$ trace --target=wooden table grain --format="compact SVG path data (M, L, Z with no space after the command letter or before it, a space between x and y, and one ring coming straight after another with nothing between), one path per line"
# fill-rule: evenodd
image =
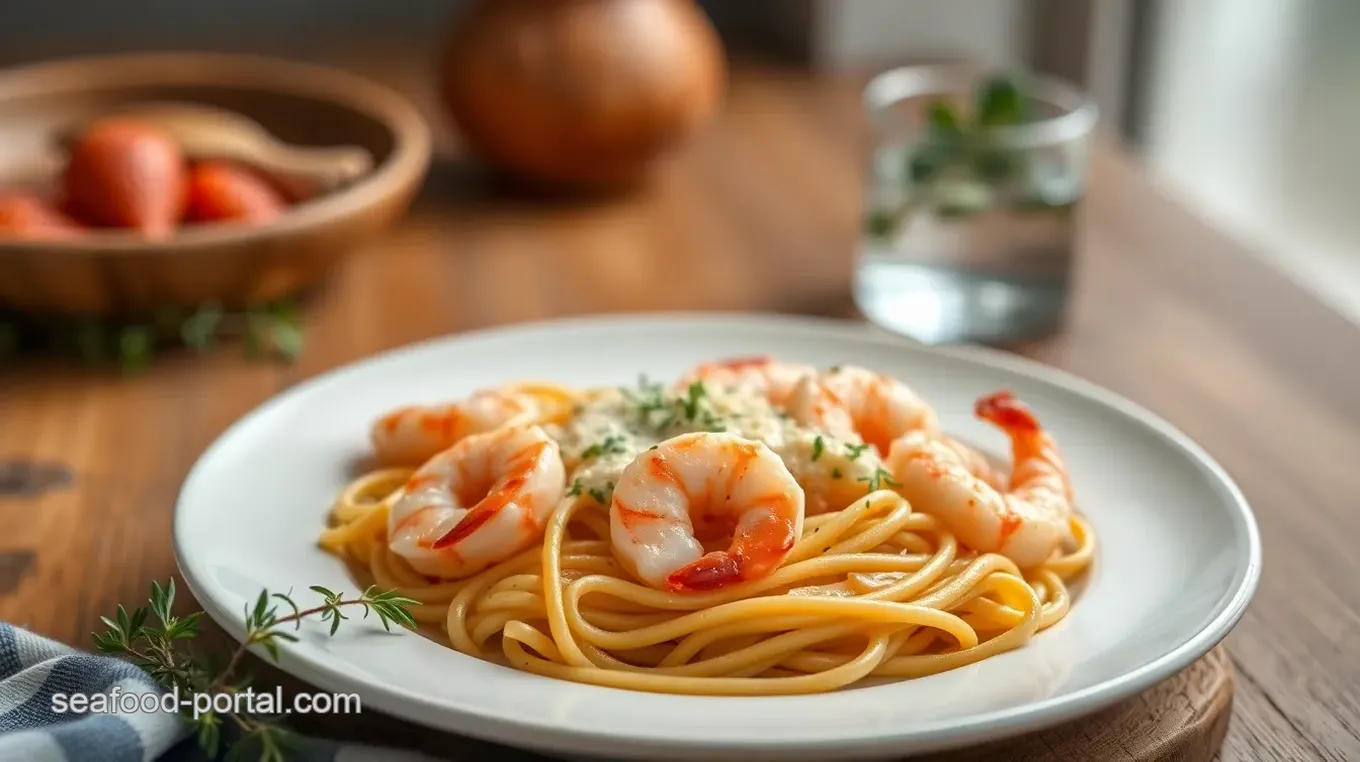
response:
M385 238L342 268L306 305L309 344L299 363L289 367L250 363L228 347L202 359L166 358L144 375L125 379L43 364L0 373L0 459L63 464L74 474L72 483L37 494L0 497L0 618L84 648L100 614L143 598L149 581L176 573L169 528L177 489L198 454L231 422L285 387L344 363L411 341L486 326L586 313L689 309L852 315L848 292L858 212L860 119L853 84L770 69L736 71L723 119L666 167L646 191L624 199L568 202L512 196L449 156L439 158L414 209ZM1265 545L1265 570L1255 602L1225 644L1238 674L1232 721L1221 760L1360 759L1360 512L1360 395L1360 329L1254 259L1239 245L1210 229L1159 191L1128 156L1106 139L1094 151L1091 195L1085 208L1070 322L1060 335L1014 349L1115 390L1159 413L1204 445L1240 483L1258 515ZM410 92L442 124L421 64L372 70Z

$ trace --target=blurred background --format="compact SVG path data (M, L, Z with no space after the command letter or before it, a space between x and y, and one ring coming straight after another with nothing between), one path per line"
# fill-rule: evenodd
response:
M1360 228L1353 201L1360 188L1360 154L1351 147L1360 116L1360 92L1352 86L1360 72L1360 48L1351 41L1360 27L1360 4L1349 0L932 0L709 0L702 3L733 59L766 59L807 64L823 71L870 70L910 61L955 57L1024 66L1078 83L1101 105L1103 126L1128 142L1172 193L1307 288L1352 317L1360 318L1360 263L1353 246ZM435 60L450 25L467 6L458 0L327 0L235 0L225 3L178 0L6 0L0 29L0 63L12 64L78 54L161 49L244 51L331 62L338 50L400 48L412 68ZM440 114L431 87L425 113Z

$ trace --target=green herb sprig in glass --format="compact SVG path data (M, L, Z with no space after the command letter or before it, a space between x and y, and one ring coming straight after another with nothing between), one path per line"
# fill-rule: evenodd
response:
M911 215L920 211L932 211L940 219L961 219L1006 202L1008 197L1037 198L1043 195L1026 186L1033 182L1028 151L1006 145L997 137L997 130L1028 124L1032 119L1031 100L1021 76L1003 73L983 80L974 88L972 110L964 115L950 98L937 97L927 105L925 135L906 156L904 202L893 207L871 209L865 219L865 232L874 239L891 240Z

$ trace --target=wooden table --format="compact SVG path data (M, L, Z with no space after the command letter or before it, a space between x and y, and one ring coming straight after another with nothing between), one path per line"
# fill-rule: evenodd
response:
M293 367L249 363L227 348L205 359L169 358L141 377L125 379L51 368L0 374L0 458L58 462L75 470L75 484L34 496L0 499L0 618L85 648L100 614L143 599L149 582L175 573L169 530L175 493L196 456L233 420L290 384L388 347L477 327L590 312L687 309L849 314L848 287L858 208L858 114L854 87L788 73L744 70L735 77L726 116L641 195L615 202L557 203L500 198L457 162L439 160L416 207L383 241L345 267L308 307L309 345ZM1360 508L1360 331L1157 192L1130 159L1106 141L1096 150L1071 322L1064 334L1019 351L1108 386L1166 417L1204 445L1238 480L1257 512L1265 544L1265 572L1255 602L1226 644L1239 674L1234 715L1222 760L1360 759ZM429 91L413 66L382 75L412 90L437 121Z

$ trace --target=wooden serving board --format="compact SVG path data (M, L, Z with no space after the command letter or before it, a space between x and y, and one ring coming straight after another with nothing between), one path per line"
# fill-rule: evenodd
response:
M1235 672L1224 648L1220 646L1182 672L1142 694L1099 713L1043 731L966 750L916 758L911 762L1073 762L1211 762L1223 741L1231 718Z
M1220 646L1179 674L1140 695L1094 715L1043 731L972 748L910 759L915 762L1212 762L1227 732L1233 703L1234 671L1226 651ZM429 730L365 710L362 714L339 717L299 716L296 724L301 731L359 743L398 745L452 762L553 762L551 757Z

